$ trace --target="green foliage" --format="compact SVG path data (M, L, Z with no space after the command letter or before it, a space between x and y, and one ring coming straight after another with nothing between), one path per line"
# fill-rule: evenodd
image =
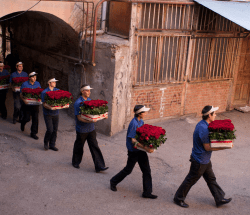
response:
M50 99L46 94L45 99L46 104L47 104L51 106L63 106L69 104L73 103L72 102L72 99L70 98L65 97L57 100L53 99Z
M84 105L80 107L80 113L84 114L99 115L103 114L107 112L108 112L108 107L107 105L98 107L99 108L95 107L93 109L89 108Z
M28 98L33 98L39 100L37 99L41 99L41 95L40 94L38 95L34 95L36 94L32 95L31 93L23 93L23 97Z
M156 149L162 144L164 144L167 139L166 137L165 139L165 135L159 135L161 136L157 139L156 139L153 137L149 137L149 139L147 140L144 139L142 142L139 138L140 138L138 134L136 134L135 139L142 144L146 146L150 147L151 144L155 150Z
M228 131L214 132L210 132L209 136L210 140L219 140L224 141L222 140L232 139L230 140L236 139L236 137L234 133L235 133L235 129L234 131Z
M5 79L0 80L0 85L5 85L9 83L8 79L7 78Z

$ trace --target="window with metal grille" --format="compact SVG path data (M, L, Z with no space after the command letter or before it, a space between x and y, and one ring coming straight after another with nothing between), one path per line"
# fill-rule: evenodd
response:
M200 80L229 79L233 77L233 67L234 67L238 51L239 39L235 38L200 38L195 40L193 51L193 61L191 73L189 80L193 81Z
M183 77L186 67L186 51L189 38L187 37L162 37L151 37L147 36L145 37L139 37L138 45L139 47L138 66L137 79L137 84L142 85L149 84L172 83L179 83L183 81Z
M141 20L136 33L137 39L137 64L134 85L144 85L174 83L182 83L186 74L187 59L192 59L190 63L191 70L188 75L189 81L200 81L224 79L229 79L233 77L233 69L237 58L239 43L239 38L230 38L227 34L244 32L244 29L210 10L202 6L196 5L184 5L164 4L144 3L141 8ZM210 33L216 32L226 35L220 37L206 36ZM192 39L193 45L189 46ZM193 56L191 57L188 58L188 54Z

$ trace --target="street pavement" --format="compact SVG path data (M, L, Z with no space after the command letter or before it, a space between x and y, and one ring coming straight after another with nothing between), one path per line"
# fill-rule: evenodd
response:
M178 206L173 203L174 194L188 173L190 165L189 159L192 148L192 136L195 126L200 119L195 117L186 117L164 121L153 125L162 126L166 131L168 140L158 150L149 155L153 181L153 193L159 197L154 200L142 198L142 175L137 163L132 173L117 186L118 192L112 192L109 187L109 180L125 166L127 158L126 140L126 129L111 137L99 134L97 138L105 160L108 170L97 174L86 142L83 160L79 169L73 168L71 164L72 151L76 135L74 125L74 119L68 116L64 110L60 111L59 128L57 142L58 152L43 150L43 138L46 130L41 108L40 112L38 141L29 137L31 122L26 125L24 133L20 129L20 124L12 124L13 105L11 98L8 98L8 116L7 120L0 119L0 215L7 215L109 215L128 215L133 214L142 215L209 214L229 214L249 214L250 190L250 162L249 129L250 113L243 113L234 111L219 113L217 119L231 118L236 128L237 138L234 142L234 148L212 153L213 168L219 184L226 193L226 198L232 197L232 202L219 208L215 206L214 200L203 178L191 189L186 199L190 207L186 209Z

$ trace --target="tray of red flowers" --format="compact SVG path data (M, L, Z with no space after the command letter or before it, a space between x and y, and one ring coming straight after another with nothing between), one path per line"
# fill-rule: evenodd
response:
M236 139L235 133L235 129L233 124L230 119L227 119L223 120L216 120L210 123L208 127L210 134L209 132L210 144L211 148L232 148L233 144L233 140Z
M108 102L103 100L92 100L88 101L85 101L81 103L80 110L80 114L81 118L88 120L101 120L107 118L108 114L108 105L107 107Z
M49 109L53 110L60 109L69 108L69 105L72 103L73 97L71 93L67 91L62 90L58 90L56 91L52 91L46 92L45 101L44 106L45 106Z
M148 124L144 124L144 125L136 129L136 135L135 139L140 143L146 146L155 150L162 144L164 144L167 139L166 137L165 139L166 134L166 131L162 127L154 126ZM146 151L145 150L139 147L137 148L144 151Z
M15 77L17 78L13 78L12 81L12 90L15 92L20 92L20 88L23 82L24 83L26 81L30 80L29 79L28 77Z
M10 75L5 75L7 76L0 76L0 90L8 89L9 87L9 79Z
M41 99L41 92L44 90L41 88L32 89L30 88L23 88L22 91L23 101L24 101L26 105L38 105L42 104Z

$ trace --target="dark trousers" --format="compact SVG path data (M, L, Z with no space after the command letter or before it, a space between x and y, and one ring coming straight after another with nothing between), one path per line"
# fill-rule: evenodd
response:
M127 176L131 173L136 163L138 162L140 168L143 174L143 190L144 194L151 194L152 192L152 182L151 171L148 158L147 153L143 151L139 151L133 152L128 151L128 158L126 167L122 170L116 175L111 179L111 183L115 185L116 185L119 183Z
M82 133L76 132L77 136L75 141L73 151L72 164L76 164L76 165L81 163L84 150L83 148L86 140L87 140L88 144L96 170L98 170L103 167L105 167L105 163L103 157L103 156L97 142L96 137L96 132L94 129L94 131L87 133Z
M190 162L191 160L191 165L190 170L188 174L179 188L176 193L175 196L176 199L184 201L189 191L194 184L203 176L215 200L215 202L219 202L220 201L224 198L225 194L221 187L217 184L215 175L214 174L212 167L211 161L207 164L201 164L195 161L195 159L191 157Z
M6 99L7 90L0 90L0 110L1 116L2 118L6 118L7 116L7 111L5 103Z
M46 126L47 129L45 134L44 141L45 144L49 143L49 146L55 146L55 142L56 142L58 128L59 120L59 115L44 115L44 118Z
M13 120L14 118L16 121L19 116L19 121L21 121L23 117L23 113L21 109L21 108L23 104L23 102L20 97L20 92L13 92L14 106Z
M21 124L25 126L26 123L30 121L30 117L32 117L31 134L31 135L33 134L37 134L38 132L38 123L39 109L39 105L27 105L23 104L21 110L22 108L23 114L23 119L21 120Z

